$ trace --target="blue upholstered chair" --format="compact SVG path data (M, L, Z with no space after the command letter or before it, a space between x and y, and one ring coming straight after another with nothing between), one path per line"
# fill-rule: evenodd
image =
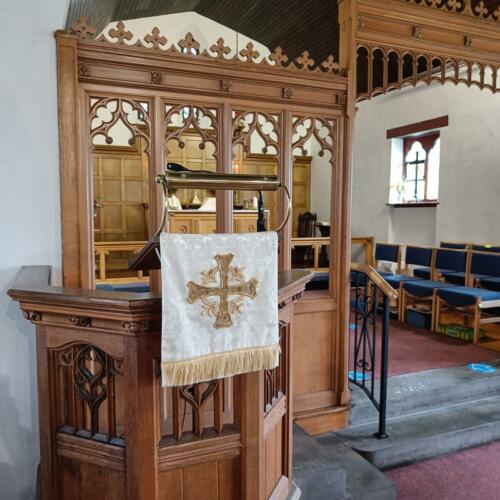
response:
M500 246L488 245L481 245L473 244L472 246L472 250L474 251L483 252L500 253Z
M496 323L500 322L500 316L498 316L498 310L500 307L500 292L481 288L467 287L452 287L438 290L435 303L435 316L436 326L440 321L440 317L444 304L448 309L457 310L463 312L466 322L470 314L473 320L473 343L478 344L480 337L480 327L481 323Z
M468 284L473 286L478 285L483 288L495 291L500 291L500 253L496 253L492 251L486 252L472 252L471 271L473 278Z
M459 243L453 242L441 241L440 246L442 248L448 248L462 250L469 249L470 245L466 243Z
M385 277L395 275L392 272L382 271L378 269L380 262L396 263L396 274L401 274L401 249L400 245L396 244L382 243L377 243L375 249L375 262L374 266L378 273L385 278Z
M400 291L400 319L404 321L407 309L409 305L422 304L429 305L432 311L431 330L434 331L436 327L435 309L436 293L439 289L458 286L451 283L437 280L420 280L418 281L409 281L402 284ZM436 252L434 265L435 269L445 269L451 272L462 272L467 273L469 261L468 251L445 248L438 248ZM435 275L435 271L431 274Z

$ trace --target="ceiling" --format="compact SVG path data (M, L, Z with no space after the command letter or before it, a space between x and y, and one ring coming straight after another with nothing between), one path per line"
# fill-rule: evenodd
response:
M308 50L312 58L319 62L324 60L332 53L338 60L338 8L336 0L119 0L71 0L66 23L68 27L84 15L99 33L108 24L115 21L156 16L182 12L193 11L241 33L265 45L272 50L280 45L291 59L298 57L304 50Z

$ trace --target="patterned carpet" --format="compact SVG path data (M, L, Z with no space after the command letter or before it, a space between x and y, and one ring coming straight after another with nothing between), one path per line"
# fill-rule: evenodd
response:
M393 469L385 473L397 484L398 500L473 500L477 499L488 500L500 499L500 490L496 480L500 467L500 441L491 444L422 462L414 465Z
M491 350L471 343L451 338L446 336L410 326L395 320L391 320L389 346L389 376L412 373L437 368L444 368L452 366L463 365L473 362L485 362L499 358L498 351ZM381 329L379 324L378 329L376 352L380 355ZM355 332L351 331L351 354L353 348ZM350 371L353 367L351 355L351 362ZM375 366L379 367L379 361Z

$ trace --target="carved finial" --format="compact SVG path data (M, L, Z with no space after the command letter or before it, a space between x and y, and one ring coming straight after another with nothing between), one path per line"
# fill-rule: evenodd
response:
M221 83L221 90L225 92L231 92L233 87L233 85L232 81L228 80L222 80Z
M225 55L229 54L232 50L227 46L225 46L224 38L220 37L215 44L210 47L211 52L216 53L218 57L223 59Z
M126 30L124 23L120 20L117 24L116 28L110 29L108 34L111 39L117 39L120 45L124 45L126 40L128 41L132 39L133 36L131 32Z
M289 59L287 55L285 54L284 53L282 48L281 47L277 47L274 51L269 57L270 60L276 63L277 66L283 66L287 63Z
M422 27L416 26L415 25L412 29L412 36L415 38L422 38L423 36L423 31Z
M311 69L314 65L315 61L311 58L308 51L307 50L303 52L301 56L295 59L295 63L299 69Z
M464 37L463 42L465 47L472 47L473 41L472 36L468 35L464 35Z
M447 0L447 2L446 4L448 9L454 11L458 11L462 6L462 2L459 0Z
M192 54L197 53L199 52L200 44L199 42L195 40L191 32L188 32L185 37L185 38L180 40L178 43L184 53Z
M77 35L79 38L83 39L90 38L94 36L96 32L96 28L92 26L87 22L87 18L85 16L81 16L77 22L70 26L70 33Z
M244 49L242 49L239 53L244 59L245 57L247 62L253 62L253 60L259 57L260 53L256 50L255 51L254 46L252 42L249 42Z
M489 14L489 10L488 9L485 5L485 1L481 0L478 5L477 4L474 10L479 17L487 18Z
M160 31L158 27L154 27L151 33L152 34L148 34L144 37L144 41L152 44L152 48L157 49L161 48L159 47L161 46L165 46L167 43L167 39L164 35L160 35Z
M163 83L163 73L159 72L151 72L151 82L152 84L156 84L158 85Z
M333 55L329 55L326 60L321 63L320 66L322 68L328 73L333 73L338 72L339 68L339 64L335 61L335 59Z
M357 18L357 28L360 29L365 27L366 23L366 17L363 15L359 15Z

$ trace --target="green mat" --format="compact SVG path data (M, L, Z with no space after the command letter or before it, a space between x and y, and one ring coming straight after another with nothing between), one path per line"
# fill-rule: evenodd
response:
M473 341L473 329L474 328L456 324L438 324L437 332L448 336L454 338L467 341ZM484 329L480 329L480 338L484 337L486 333Z

